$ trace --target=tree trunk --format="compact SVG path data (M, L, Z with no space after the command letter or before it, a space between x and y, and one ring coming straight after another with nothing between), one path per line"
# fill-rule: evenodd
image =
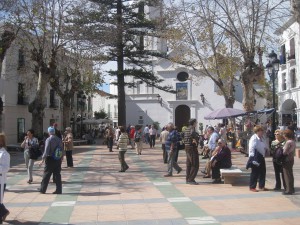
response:
M63 125L62 130L65 130L65 128L70 126L70 110L71 112L70 98L62 98L63 104Z
M44 101L46 94L47 86L48 82L47 79L47 75L42 73L40 70L39 73L38 82L36 94L34 100L29 104L28 109L29 111L32 115L32 129L34 129L36 138L37 137L42 138L44 129L43 128L43 122L44 110L46 106L46 104Z
M291 3L292 11L298 23L300 23L300 0L292 0Z
M118 0L117 3L117 20L118 32L117 37L118 35L117 46L117 60L118 72L117 76L118 92L118 125L126 127L126 111L125 96L125 92L124 71L124 56L123 52L124 48L123 43L123 39L122 14L122 0Z
M242 78L243 94L243 106L244 110L248 112L248 111L252 111L254 108L254 96L253 83L253 79L251 78L252 74L244 74L248 72L244 71L243 74Z

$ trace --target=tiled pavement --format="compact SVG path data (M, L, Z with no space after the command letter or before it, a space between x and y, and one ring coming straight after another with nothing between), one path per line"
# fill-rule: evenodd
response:
M126 159L130 169L125 173L119 173L119 165L117 151L110 153L105 146L98 145L84 146L78 146L74 151L74 168L63 168L62 174L63 180L63 195L51 195L55 187L51 182L45 195L41 194L36 191L41 180L42 169L35 165L34 170L34 183L30 185L26 183L27 179L22 153L11 153L12 167L8 176L8 190L5 194L4 201L10 213L5 224L80 224L91 225L95 224L104 225L172 225L207 224L241 225L248 224L300 224L300 160L296 159L294 169L295 174L296 194L292 196L284 196L279 192L263 192L253 193L248 190L249 173L245 171L244 176L238 178L235 185L221 184L211 184L211 179L203 179L200 170L197 179L201 184L197 186L185 184L185 152L180 150L179 164L184 169L178 176L175 172L173 177L165 178L166 164L162 164L162 156L159 143L155 149L145 148L140 156L135 154L134 150L129 149L126 155ZM267 188L274 188L274 176L270 158L267 158ZM247 158L239 152L233 152L233 163L243 169ZM201 160L200 166L202 170L206 161Z

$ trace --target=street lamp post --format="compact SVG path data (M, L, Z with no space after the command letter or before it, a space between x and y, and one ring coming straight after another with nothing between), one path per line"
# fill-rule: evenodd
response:
M273 139L275 138L274 134L276 129L276 123L275 119L276 115L276 111L275 92L275 81L277 77L279 69L279 66L280 62L277 57L277 55L272 49L272 51L269 55L269 62L266 66L269 75L272 82L272 102L274 110L272 117L272 135Z

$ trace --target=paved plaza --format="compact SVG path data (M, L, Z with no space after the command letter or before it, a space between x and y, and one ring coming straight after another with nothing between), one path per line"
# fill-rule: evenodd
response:
M28 180L22 152L11 152L11 161L12 167L8 175L8 190L5 194L4 200L6 207L11 211L4 224L45 224L120 225L175 225L208 224L240 225L249 224L268 224L272 225L287 224L300 224L300 160L296 158L294 169L296 193L291 196L284 196L279 192L270 191L254 193L248 190L249 171L244 169L247 158L239 152L233 152L233 163L244 171L243 176L237 179L235 185L225 184L212 184L210 179L203 179L200 170L205 166L205 160L201 160L197 180L201 185L189 185L185 183L185 151L180 151L178 163L184 170L179 174L174 173L173 177L165 177L167 164L163 164L160 143L154 149L150 149L148 145L144 149L141 155L136 155L134 150L130 149L126 153L127 162L130 168L124 173L119 173L120 168L117 151L111 152L104 145L88 145L75 147L74 154L74 168L65 168L66 162L64 161L62 166L63 194L58 196L51 193L55 190L55 185L50 183L46 194L40 194L37 190L41 181L42 171L37 162L34 168L34 179L33 184L26 184ZM267 158L267 178L266 187L272 189L274 185L274 175L271 163L271 158Z

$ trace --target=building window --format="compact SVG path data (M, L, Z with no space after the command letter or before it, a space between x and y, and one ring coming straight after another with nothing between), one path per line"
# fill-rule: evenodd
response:
M25 97L24 84L22 83L18 83L18 97L17 104L22 105L28 104L28 101L26 101L27 99Z
M282 91L286 90L287 87L286 82L286 73L283 73L282 76Z
M182 82L186 81L187 80L189 76L188 73L184 72L181 72L177 74L177 79Z
M290 78L291 88L295 88L296 86L297 81L296 78L296 73L295 69L292 69L290 72Z
M139 116L138 124L141 125L145 124L144 123L143 120L143 116Z
M55 92L52 88L50 91L50 106L48 107L53 108L58 108L58 101L59 100L55 99Z
M280 55L280 64L286 64L286 54L285 45L283 45L281 46Z
M23 49L19 49L18 58L18 69L22 68L23 66L24 68L25 62L25 58Z
M17 118L17 142L22 142L24 140L25 132L25 119L23 118Z
M290 41L290 51L288 59L290 60L291 59L295 59L295 41L293 37Z

